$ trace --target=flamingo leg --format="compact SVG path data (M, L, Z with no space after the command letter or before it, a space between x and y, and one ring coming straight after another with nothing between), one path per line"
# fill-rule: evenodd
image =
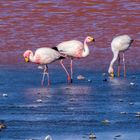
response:
M73 81L73 61L71 57L70 67L71 73L71 84Z
M126 71L125 60L124 51L123 53L123 59L124 71L124 77L126 77Z
M47 74L48 82L48 87L50 84L50 80L49 76L48 67L46 64L44 68L43 75L41 85L45 85L44 84L45 75Z
M70 75L67 70L63 63L63 60L61 58L60 63L62 67L66 73L68 78L68 81L69 83L71 79Z
M118 56L118 77L120 77L120 53Z
M48 82L48 86L50 86L50 80L48 68L47 66L47 72Z
M43 75L41 83L42 87L44 85L45 73L45 72L46 71L44 67Z

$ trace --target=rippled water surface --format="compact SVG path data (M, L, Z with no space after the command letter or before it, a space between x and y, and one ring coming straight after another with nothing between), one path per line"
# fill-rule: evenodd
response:
M139 50L140 42L140 0L54 0L0 0L0 83L0 122L4 122L8 127L0 132L0 140L23 140L28 139L43 140L46 135L51 134L54 140L88 140L91 132L95 133L98 140L110 140L115 139L126 140L140 140L140 124L139 117L135 114L140 111L140 98L139 94L140 88L140 48ZM41 73L35 65L25 64L22 54L27 49L35 50L39 47L54 47L59 43L65 40L76 39L83 41L88 34L95 38L95 43L89 44L90 48L90 55L86 58L74 61L74 83L68 86L66 78L62 69L57 62L50 66L50 76L52 83L52 87L40 87ZM126 54L127 68L128 70L126 79L122 78L108 79L105 83L102 73L107 71L109 63L112 57L112 53L110 49L110 44L113 37L122 34L129 34L134 40L134 42ZM77 81L76 76L80 74L84 75L87 79L83 81ZM109 120L109 123L103 123L104 120ZM4 97L3 94L7 94L8 97Z
M91 80L92 82L86 81L88 80L79 81L74 77L74 84L67 84L64 74L55 70L51 74L52 87L46 87L46 81L44 87L40 86L41 73L39 70L34 72L34 69L23 69L17 70L14 68L5 69L1 68L0 71L1 75L0 80L0 122L4 122L8 128L0 130L0 139L3 140L28 140L26 139L44 140L45 136L51 134L54 140L88 140L89 134L92 132L94 132L99 140L112 140L116 136L121 135L118 137L122 140L132 140L132 138L139 140L140 136L139 132L140 126L139 116L136 116L138 111L140 113L140 98L139 94L140 88L140 73L130 73L127 79L122 78L108 79L107 81L103 81L104 77L102 77L100 72L94 73L91 71L78 71L75 73L81 73ZM3 94L7 94L7 97L3 96ZM107 123L103 122L107 119ZM129 83L135 83L133 85Z
M140 54L139 56L140 48L139 50L140 38L139 40L140 32L140 15L139 17L140 9L140 4L139 0L117 0L119 1L112 0L96 1L90 0L72 0L70 1L62 0L7 0L0 0L0 48L1 52L0 53L1 57L0 62L2 64L23 64L22 53L27 49L34 50L39 47L54 47L59 43L65 40L76 39L83 41L86 36L89 35L94 36L96 41L94 44L90 44L90 46L94 46L96 48L90 47L91 53L89 57L83 60L82 64L92 65L99 64L98 68L101 68L101 66L106 69L109 63L112 56L110 49L110 43L113 37L117 35L126 34L130 35L135 41L132 46L132 47L127 53L127 65L129 66L129 70L132 66L139 66Z

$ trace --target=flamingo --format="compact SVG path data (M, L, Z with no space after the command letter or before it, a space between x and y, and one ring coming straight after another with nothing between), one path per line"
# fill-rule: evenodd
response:
M75 40L65 41L59 44L56 47L52 48L58 51L66 57L69 57L70 59L70 63L71 79L71 84L73 80L73 59L76 58L81 58L85 57L89 55L89 49L87 43L92 42L94 42L95 41L93 37L89 36L87 36L84 41L84 43L80 42L81 41ZM61 58L60 62L61 60L61 64L63 64L63 60Z
M51 48L38 48L35 52L35 54L32 54L34 53L30 50L26 50L23 55L24 59L25 57L25 62L31 62L45 66L44 67L43 75L42 80L42 82L41 82L43 86L45 76L47 73L48 81L48 86L50 85L50 81L49 76L48 66L47 65L57 60L65 58L59 53L59 52ZM63 67L64 68L65 68L64 64Z
M127 35L121 35L116 37L112 40L111 44L111 48L113 53L113 58L110 63L109 70L108 68L108 72L112 78L113 76L114 78L114 71L113 66L116 60L118 59L118 78L120 75L120 54L122 51L123 55L123 61L124 73L124 77L126 77L126 73L125 60L125 51L127 51L131 45L133 41L133 39L131 39L131 37Z

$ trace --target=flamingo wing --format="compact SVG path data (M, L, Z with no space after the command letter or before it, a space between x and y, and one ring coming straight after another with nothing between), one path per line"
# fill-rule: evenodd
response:
M112 48L112 50L117 51L124 51L128 49L130 47L132 40L128 35L121 35L123 36L119 36L115 38L114 38L111 44Z
M35 59L37 60L42 64L48 64L54 61L59 59L60 57L60 56L59 52L56 51L50 48L40 48L36 50L35 55Z
M79 41L77 40L73 40L69 41L66 41L61 43L56 46L59 52L63 54L65 54L69 56L73 56L74 54L80 50L83 50L84 48L83 44Z

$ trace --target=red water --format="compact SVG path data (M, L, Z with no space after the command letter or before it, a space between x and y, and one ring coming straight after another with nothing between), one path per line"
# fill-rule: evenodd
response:
M107 68L112 57L112 53L110 49L110 44L113 37L117 35L125 34L129 35L135 40L130 50L126 54L127 64L130 70L134 66L140 69L140 51L139 47L140 41L140 1L138 0L93 0L54 0L0 0L0 54L1 58L0 60L0 64L19 64L23 65L24 63L22 56L22 53L27 49L34 50L39 47L54 47L59 43L65 40L76 39L83 41L86 36L90 35L94 37L96 41L94 44L90 44L91 48L90 56L81 60L80 65L93 65L93 69L96 65L102 69ZM79 63L76 60L75 63Z

